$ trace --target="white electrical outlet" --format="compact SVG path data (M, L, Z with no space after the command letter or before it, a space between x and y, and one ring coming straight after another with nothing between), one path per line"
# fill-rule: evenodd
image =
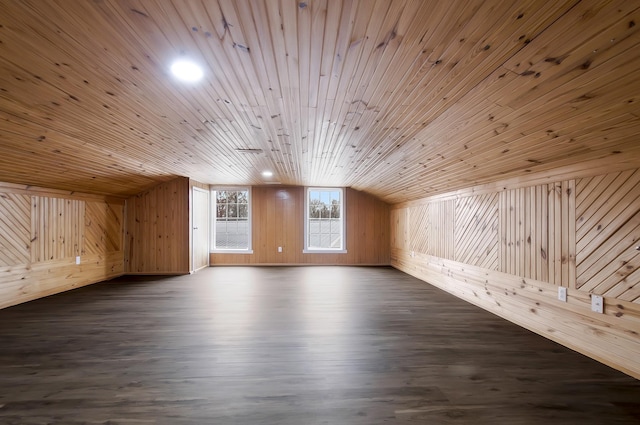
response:
M82 264L81 263L81 258L80 256L76 256L76 261L75 259L76 265Z
M565 287L558 287L558 300L565 302L567 302L567 288Z
M413 258L415 257L415 253L412 249L412 251L410 251L410 257Z
M278 247L278 252L281 253L283 251L281 246Z
M591 310L594 312L601 313L601 315L604 311L604 306L603 297L599 295L592 294L591 297Z

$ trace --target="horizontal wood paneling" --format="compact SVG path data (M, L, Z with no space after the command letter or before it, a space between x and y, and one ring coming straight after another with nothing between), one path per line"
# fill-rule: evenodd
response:
M640 324L640 305L612 299L605 299L605 315L590 312L590 294L568 288L568 303L557 302L557 286L532 279L525 279L509 274L418 253L413 259L407 251L393 249L392 254L392 265L397 268L517 324L640 379L640 360L637 354L640 349L640 337L637 331Z
M429 222L455 221L454 235L449 242L439 242L440 246L454 245L456 256L453 260L443 251L435 252L426 244L392 244L392 265L523 326L640 378L640 334L640 252L635 249L640 240L640 170L634 169L597 176L530 185L523 177L518 188L515 182L496 183L493 192L486 187L473 188L415 202L392 206L392 241L411 235L413 240L430 240L449 237ZM590 293L605 295L605 315L599 315L590 311ZM469 252L492 252L499 237L496 262L481 262ZM557 286L568 287L568 303L557 301ZM446 202L455 202L455 212L441 208ZM430 211L428 224L424 222L425 211ZM541 176L532 176L530 181L538 183Z
M30 188L9 184L0 183L0 289L0 308L13 305L111 278L123 274L123 228L124 200L108 199L79 193L66 195L58 191L35 187ZM80 256L80 265L76 264L76 256Z
M352 189L345 189L346 213L346 243L347 253L335 254L319 254L303 253L304 239L304 187L283 187L261 186L252 188L252 254L233 254L211 253L210 265L239 264L325 264L350 265L389 265L390 232L389 228L390 218L388 205L372 196ZM276 250L279 246L284 250L280 253Z
M188 274L190 270L190 183L188 178L181 177L168 181L127 199L125 267L127 273L149 274Z
M81 256L83 262L76 266L75 257L10 267L0 267L0 276L2 282L0 286L0 308L6 307L91 284L107 280L122 275L124 268L122 251L92 255Z

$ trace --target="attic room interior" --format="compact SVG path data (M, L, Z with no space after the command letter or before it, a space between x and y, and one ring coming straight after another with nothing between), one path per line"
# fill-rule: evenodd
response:
M581 0L448 0L162 0L2 1L0 10L0 424L204 424L374 424L383 423L567 424L638 423L640 415L640 2Z

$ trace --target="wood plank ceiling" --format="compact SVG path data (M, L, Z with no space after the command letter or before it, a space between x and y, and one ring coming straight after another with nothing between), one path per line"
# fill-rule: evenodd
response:
M179 174L213 184L264 184L263 169L275 172L271 180L285 184L347 186L367 191L389 202L400 202L486 182L600 158L615 157L640 164L640 1L455 0L439 1L401 0L254 0L176 0L0 1L0 180L79 191L129 195ZM203 65L206 78L190 86L172 79L168 69L174 58L188 57ZM242 154L236 149L260 149L262 153Z

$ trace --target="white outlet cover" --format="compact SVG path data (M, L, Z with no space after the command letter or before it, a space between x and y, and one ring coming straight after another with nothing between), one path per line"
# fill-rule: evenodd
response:
M594 312L603 314L604 310L604 306L603 297L599 295L592 294L591 297L591 310Z
M82 264L81 263L81 258L80 256L76 256L76 265Z
M567 288L565 287L558 287L558 300L559 300L563 302L567 302Z

